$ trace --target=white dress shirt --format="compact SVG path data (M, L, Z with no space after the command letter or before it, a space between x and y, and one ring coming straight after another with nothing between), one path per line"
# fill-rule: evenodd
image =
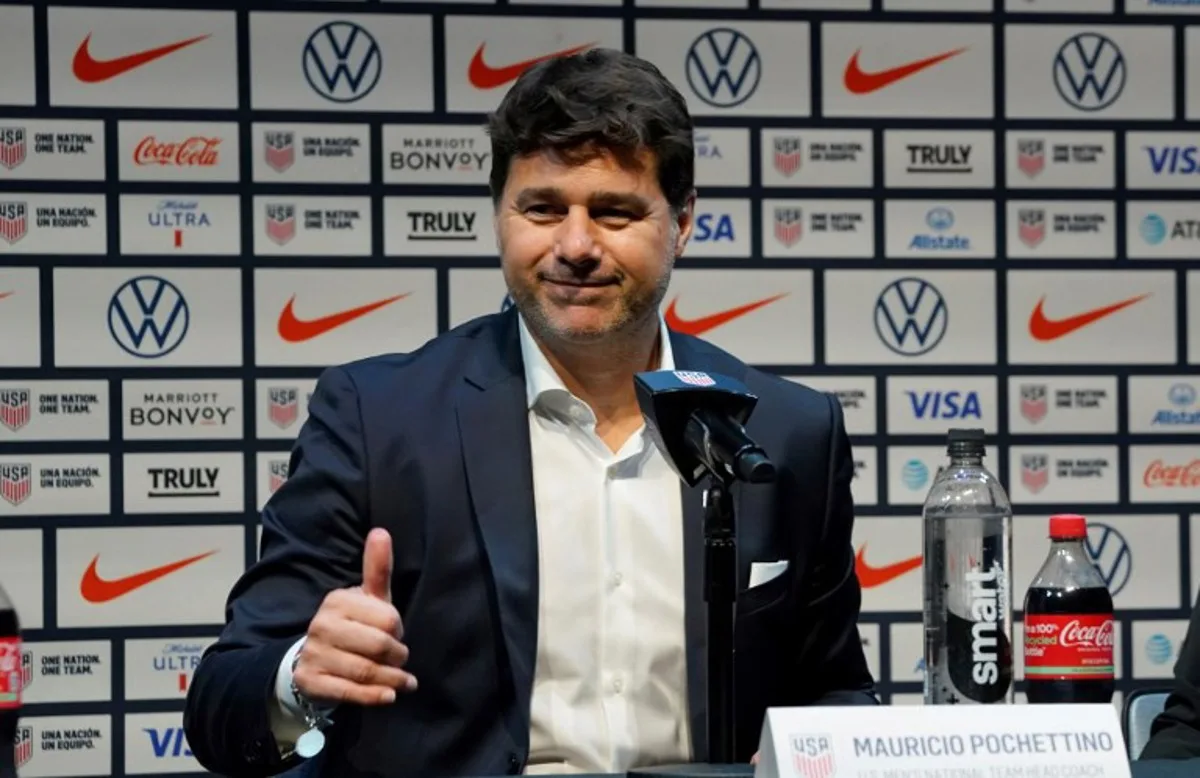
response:
M541 352L521 319L519 325L526 384L538 542L539 601L537 655L531 703L530 751L526 773L615 773L639 766L691 760L684 617L684 572L680 480L642 427L614 454L596 434L594 413L583 401L571 394ZM272 729L281 745L293 743L306 727L290 690L292 658L299 647L299 640L278 668L276 692L280 705L272 709ZM673 354L665 322L660 321L661 369L674 369Z

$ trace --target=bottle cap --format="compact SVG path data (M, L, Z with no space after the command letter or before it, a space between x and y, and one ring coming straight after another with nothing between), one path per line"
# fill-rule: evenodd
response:
M1050 537L1054 539L1084 539L1087 535L1087 522L1084 516L1072 514L1060 514L1050 517L1049 523Z
M950 428L948 435L948 452L951 456L972 455L983 457L985 450L984 438L985 434L983 429Z

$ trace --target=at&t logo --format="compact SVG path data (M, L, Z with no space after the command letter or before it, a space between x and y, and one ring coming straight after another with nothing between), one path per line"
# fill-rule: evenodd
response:
M875 329L882 343L893 352L906 356L919 356L932 351L945 336L948 326L948 307L941 293L931 284L916 277L905 277L890 283L880 294L875 304L874 317Z
M328 100L339 103L351 103L364 97L372 91L379 81L382 71L382 54L378 44L368 31L356 24L344 21L335 21L321 26L308 38L303 51L303 72L313 90Z
M704 33L692 43L686 56L685 70L688 82L694 93L704 102L714 107L729 108L742 104L751 97L756 90L762 75L762 62L758 51L750 39L738 31L730 28L717 28Z
M171 353L182 343L190 325L190 311L186 300L179 289L171 282L159 277L146 275L134 278L124 283L111 298L108 309L108 328L115 342L130 355L141 358L159 358Z

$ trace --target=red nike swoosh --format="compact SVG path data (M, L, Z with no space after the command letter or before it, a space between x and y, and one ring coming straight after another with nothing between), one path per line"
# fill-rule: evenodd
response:
M303 320L296 317L293 309L295 295L287 302L278 319L278 332L282 339L290 343L300 343L315 338L405 297L412 293L405 293L315 319Z
M722 311L703 317L691 319L682 318L676 311L677 297L671 301L664 315L668 328L687 335L697 336L765 306L786 296L786 292L751 303Z
M486 43L481 43L471 59L468 69L468 80L474 87L485 90L496 88L516 79L528 68L543 61L561 56L569 56L598 45L593 42L500 67L493 67L484 62L483 55Z
M85 601L96 604L112 601L133 591L214 554L215 550L116 579L102 579L96 571L99 554L95 556L84 573L80 583L80 592Z
M163 46L134 53L108 60L95 60L89 52L90 32L78 47L73 60L73 71L76 78L85 83L98 83L108 80L186 47L211 37L209 33Z
M1029 330L1032 337L1039 341L1052 341L1058 339L1145 299L1152 295L1148 293L1062 319L1050 319L1045 316L1043 308L1045 296L1040 299L1031 314L1029 321Z
M922 565L923 557L919 555L880 567L875 567L866 562L865 557L866 543L857 552L855 560L855 569L861 587L865 589L877 587L887 583L909 572L918 568Z
M868 94L879 90L916 73L931 67L960 54L968 49L963 47L885 70L867 73L861 69L859 63L860 49L855 52L847 64L844 74L844 84L847 90L854 94Z
M6 292L0 293L0 299L2 299L6 298L10 296L15 293L10 291L11 292Z

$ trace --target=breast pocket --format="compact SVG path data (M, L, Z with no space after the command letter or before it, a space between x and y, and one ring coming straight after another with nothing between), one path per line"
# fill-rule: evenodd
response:
M774 605L783 600L791 583L793 571L788 568L763 583L749 588L739 593L737 605L737 617L742 618Z

